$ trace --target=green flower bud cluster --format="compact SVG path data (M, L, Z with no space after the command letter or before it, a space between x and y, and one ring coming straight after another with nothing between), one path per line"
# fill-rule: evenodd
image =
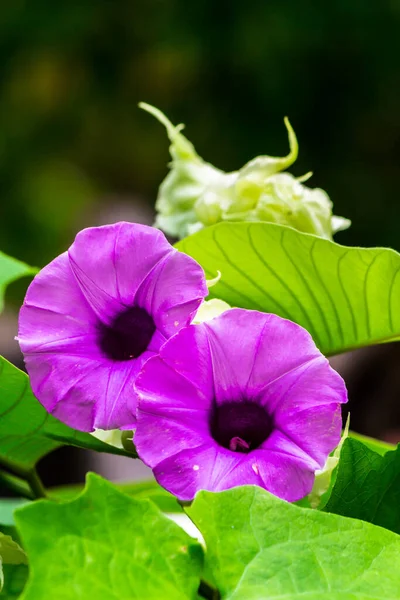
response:
M288 132L290 151L286 157L259 156L250 161L239 170L231 173L226 173L205 162L196 152L193 146L181 132L184 125L174 126L160 110L142 102L139 106L156 117L166 128L171 143L170 150L172 160L170 172L160 186L156 206L157 214L155 225L171 236L182 238L203 228L221 221L266 221L292 227L300 231L331 239L333 234L350 226L350 220L332 215L332 203L326 192L318 188L309 188L303 184L310 177L311 173L299 178L283 171L294 163L298 155L298 142L287 117L284 122Z

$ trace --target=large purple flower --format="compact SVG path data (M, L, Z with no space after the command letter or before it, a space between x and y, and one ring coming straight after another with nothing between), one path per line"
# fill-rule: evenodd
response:
M135 444L141 459L152 468L159 483L182 500L191 500L199 489L219 491L238 485L255 484L290 502L300 499L312 490L315 470L323 468L327 457L340 441L341 425L341 404L347 401L346 389L343 381L316 347L311 337L302 327L274 315L238 309L233 309L210 321L186 327L164 345L159 354L147 362L136 382L139 398Z
M119 223L114 225L85 229L79 233L69 250L55 259L36 276L29 288L20 315L18 337L34 393L47 410L69 425L81 430L128 428L135 425L136 398L134 391L134 380L146 360L158 352L163 343L181 328L188 325L207 291L204 272L194 260L174 249L160 231L146 226L129 223Z

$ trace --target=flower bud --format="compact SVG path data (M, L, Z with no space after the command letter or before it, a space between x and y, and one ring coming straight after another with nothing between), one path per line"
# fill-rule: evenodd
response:
M350 415L349 413L341 439L338 446L331 455L327 459L324 468L315 472L315 478L313 487L311 492L308 496L311 508L317 508L321 505L321 500L328 491L331 485L333 472L336 468L339 462L342 447L349 434Z
M170 235L181 238L198 230L221 221L264 221L289 226L301 231L331 239L333 234L350 226L350 220L332 215L332 203L324 190L318 188L312 189L302 183L312 175L296 178L290 174L281 172L293 164L297 158L298 152L297 139L288 119L284 120L288 133L290 150L288 155L284 157L261 156L254 158L238 171L226 173L203 161L196 152L193 146L181 133L183 125L173 126L161 111L141 102L140 106L155 116L166 128L171 142L170 151L172 158L171 170L160 187L156 205L158 213L155 224Z
M115 447L119 449L123 449L122 438L122 431L117 429L109 430L95 429L91 433L94 437L105 443Z
M207 301L203 301L193 319L192 323L197 324L209 321L214 318L231 309L231 306L223 300L217 298L213 298Z
M193 146L181 132L183 125L174 126L161 111L145 103L140 103L139 106L157 118L166 128L168 136L171 142L170 151L172 159L171 170L160 186L158 197L156 203L156 209L158 213L155 224L169 235L180 238L185 237L189 232L189 226L198 223L199 219L194 209L195 202L204 192L205 188L224 176L224 173L201 159L196 152Z

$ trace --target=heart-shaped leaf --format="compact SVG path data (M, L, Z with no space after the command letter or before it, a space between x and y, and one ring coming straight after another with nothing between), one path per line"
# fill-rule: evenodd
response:
M187 512L204 537L206 545L206 567L210 572L213 583L218 587L223 600L333 600L395 600L400 598L400 580L397 566L400 560L400 536L365 522L295 506L276 498L261 488L245 486L218 493L200 492Z
M16 511L15 519L30 561L31 573L22 600L46 600L50 597L65 600L86 600L90 598L105 600L128 598L156 600L164 598L174 600L193 600L199 586L203 552L200 545L160 512L150 500L136 500L120 492L110 483L91 473L84 493L72 502L62 504L45 501L35 502Z
M211 296L221 298L233 306L274 313L300 324L310 332L321 351L328 356L359 347L400 339L400 254L390 249L369 249L345 247L330 241L289 228L269 223L256 222L252 223L222 223L204 229L178 243L177 248L195 258L204 268L208 278L214 277L218 269L222 275L218 282L211 290Z
M329 512L360 519L379 525L400 534L400 444L395 451L386 452L382 457L357 440L349 438L345 441L342 450L335 484L325 510Z

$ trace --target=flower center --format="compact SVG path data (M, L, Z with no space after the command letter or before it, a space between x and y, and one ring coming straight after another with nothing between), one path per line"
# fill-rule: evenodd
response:
M247 453L257 448L268 438L272 431L272 419L263 407L252 401L244 401L240 402L229 402L219 405L215 405L210 421L210 427L212 438L222 446L236 452Z
M99 329L99 345L104 354L109 358L116 361L125 361L139 357L147 348L156 329L153 319L145 309L135 306L125 310L114 318L113 322L109 325L100 324Z

